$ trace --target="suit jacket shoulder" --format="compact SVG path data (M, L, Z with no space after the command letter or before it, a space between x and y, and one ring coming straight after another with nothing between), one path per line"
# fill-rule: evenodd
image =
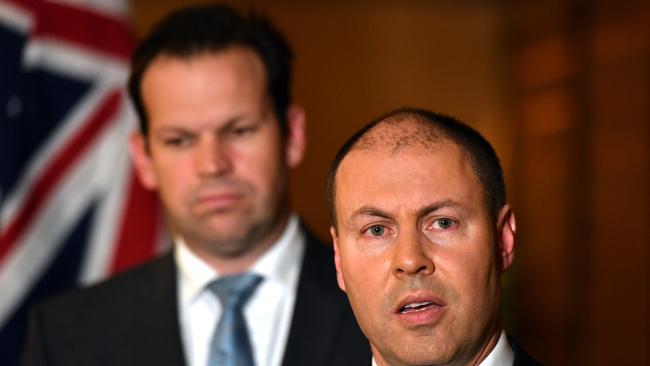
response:
M509 337L509 342L512 348L515 355L513 366L541 366L541 364L526 353L516 341L511 337Z
M184 364L179 328L176 301L176 275L172 253L162 257L97 285L85 289L75 290L49 300L34 308L31 314L29 336L22 363L26 365L141 365L147 364L166 365L180 365Z
M370 363L371 355L368 341L360 330L344 293L338 288L332 250L319 241L309 230L304 229L307 243L299 281L291 328L283 362L283 366L311 365L315 366L336 365L364 365Z

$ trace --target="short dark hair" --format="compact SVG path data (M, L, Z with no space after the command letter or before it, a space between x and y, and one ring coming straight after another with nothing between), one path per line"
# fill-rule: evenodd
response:
M397 123L409 120L415 120L423 124L427 128L432 129L435 135L454 142L469 155L473 168L483 187L487 208L496 217L505 203L505 186L502 169L495 151L489 142L478 132L467 125L452 117L422 109L405 107L390 112L375 119L364 126L345 142L336 155L330 167L327 184L327 192L330 215L333 226L337 228L335 205L335 180L338 169L343 159L357 146L361 139L375 127L383 122L391 121Z
M233 46L242 46L253 50L260 58L265 68L267 80L267 88L283 135L287 132L286 112L289 105L291 96L290 89L292 69L293 52L281 32L270 23L267 18L253 11L244 16L229 6L217 4L210 4L187 7L171 13L156 25L148 36L142 40L134 51L131 62L131 72L128 83L128 89L138 115L141 132L146 135L148 131L148 119L141 93L141 84L144 73L153 60L161 54L185 59L207 52L217 52Z

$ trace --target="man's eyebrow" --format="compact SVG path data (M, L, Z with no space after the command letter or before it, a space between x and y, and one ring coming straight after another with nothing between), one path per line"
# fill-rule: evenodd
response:
M348 221L352 222L364 217L378 217L388 219L393 219L395 216L388 212L372 206L362 206L351 214ZM451 199L444 199L446 200L437 201L432 203L417 210L417 217L422 217L432 212L434 212L440 209L449 207L454 208L462 208L463 204Z
M153 131L154 134L162 134L177 133L182 134L193 133L189 129L178 126L164 126L158 128Z
M350 221L354 221L362 217L378 217L390 219L394 216L387 212L372 206L363 206L352 213L350 217Z
M446 199L440 201L434 202L417 210L417 217L421 217L425 216L442 208L460 208L464 205L454 200L450 199Z
M152 131L155 133L160 133L165 134L169 133L192 134L197 132L193 129L189 128L185 124L181 122L171 123L167 125L161 126ZM216 131L221 131L231 129L238 123L247 118L243 116L235 116L230 118L217 126Z
M243 115L239 115L229 119L223 123L219 130L226 130L234 128L237 124L243 121L246 122L258 122L256 118L244 116Z

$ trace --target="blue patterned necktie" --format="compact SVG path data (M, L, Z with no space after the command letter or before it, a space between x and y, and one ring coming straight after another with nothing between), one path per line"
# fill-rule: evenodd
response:
M211 343L208 366L255 366L252 349L243 313L243 307L254 292L263 277L253 274L240 274L220 278L208 284L207 288L218 297L222 305L223 311L212 339Z

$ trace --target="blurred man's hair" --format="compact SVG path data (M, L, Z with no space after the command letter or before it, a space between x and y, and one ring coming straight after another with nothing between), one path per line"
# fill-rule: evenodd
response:
M145 136L148 132L148 118L141 94L141 84L144 73L153 60L162 55L184 59L203 54L222 51L231 47L244 47L254 51L263 63L266 73L267 91L272 103L283 134L287 132L286 113L291 97L290 93L293 55L292 50L282 34L263 16L254 12L244 15L225 5L211 4L189 7L173 12L158 23L147 37L140 42L133 54L128 89L138 115L141 130Z

